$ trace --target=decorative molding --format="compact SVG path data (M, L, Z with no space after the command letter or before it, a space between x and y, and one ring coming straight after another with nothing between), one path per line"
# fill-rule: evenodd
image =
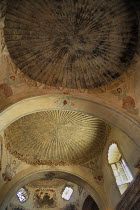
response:
M64 185L67 181L62 179L54 178L52 180L48 180L44 179L34 181L26 185L33 188L58 188L60 186Z
M71 100L70 97L63 97L59 98L56 102L56 103L58 107L58 108L63 109L71 110L71 107L74 105Z

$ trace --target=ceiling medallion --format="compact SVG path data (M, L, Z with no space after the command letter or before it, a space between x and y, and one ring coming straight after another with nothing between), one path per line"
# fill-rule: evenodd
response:
M108 133L108 127L106 123L95 117L82 113L73 111L59 110L49 110L31 114L23 117L19 119L10 125L5 131L6 146L10 153L21 160L26 162L30 164L46 165L57 165L82 164L88 161L92 158L101 154L107 139Z
M23 0L19 1L15 0L9 0L5 20L5 29L4 27L5 40L11 57L18 68L27 76L33 80L49 86L86 89L91 89L103 86L116 79L126 71L135 53L138 34L137 18L130 4L124 0L114 0L110 1L94 0L64 0L66 1L58 0L53 1L51 0Z

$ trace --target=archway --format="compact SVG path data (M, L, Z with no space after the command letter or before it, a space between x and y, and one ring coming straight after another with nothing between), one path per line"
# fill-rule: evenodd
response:
M140 126L135 120L130 117L115 110L110 107L95 101L89 100L82 98L58 95L48 95L46 96L38 96L30 98L25 99L18 102L1 112L0 117L0 131L4 130L7 127L13 122L22 117L29 114L46 110L57 110L55 109L62 110L68 110L80 112L89 114L97 117L109 123L110 124L115 126L124 132L135 144L139 149L140 147L139 137L140 133ZM21 176L21 174L17 174L10 183L8 183L4 186L0 195L1 200L2 204L2 209L6 208L6 201L9 201L11 196L13 192L17 192L18 189L22 186L24 182L29 182L28 178L33 175L36 180L36 175L42 171L35 168L31 173L27 173ZM93 197L100 209L106 209L104 203L106 203L106 199L101 192L99 194L94 190L93 189L93 185L86 184L88 189L82 186L89 194ZM57 170L54 166L50 171ZM82 179L86 180L86 177ZM104 199L99 198L104 197ZM73 171L70 172L73 173ZM97 199L94 198L97 197Z
M13 178L11 182L7 183L4 185L2 190L0 193L0 202L1 200L0 208L3 210L4 210L10 201L13 196L14 195L15 195L18 190L25 185L33 181L40 179L42 179L47 176L48 177L53 175L53 178L66 179L64 180L70 181L80 186L87 191L89 195L93 198L99 207L100 209L105 210L106 208L106 202L104 198L99 193L99 192L90 185L85 178L86 177L81 177L77 175L79 174L73 174L68 171L57 170L40 170L36 171L35 169L29 172L28 173L29 169L25 171L21 173L19 173Z
M38 96L22 100L14 104L0 113L0 132L13 122L23 116L27 115L31 113L42 111L50 109L57 109L68 110L77 111L93 115L105 121L110 124L115 126L121 130L140 148L140 143L139 139L140 133L140 126L137 121L136 121L132 118L126 114L122 113L115 109L105 105L98 102L97 102L83 98L74 97L61 95L48 95L46 96ZM64 100L66 102L63 104Z
M89 196L85 199L82 210L99 210L99 209L96 203L91 196Z

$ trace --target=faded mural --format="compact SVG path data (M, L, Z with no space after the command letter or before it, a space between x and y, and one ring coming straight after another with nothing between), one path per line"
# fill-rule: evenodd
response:
M2 0L0 6L0 49L1 53L0 58L0 75L1 73L0 82L0 109L4 108L3 100L9 99L9 97L14 96L18 94L22 95L25 91L30 92L34 91L39 90L43 91L43 95L45 90L46 95L50 89L63 94L69 95L80 94L80 96L90 97L94 96L94 100L96 101L96 99L104 103L115 106L116 108L120 108L125 109L128 113L134 117L136 117L140 114L135 99L135 92L133 95L129 94L130 90L124 87L120 87L120 85L125 84L129 82L133 84L131 80L135 73L136 64L138 61L138 56L133 59L132 64L128 70L120 77L117 80L113 81L108 85L103 86L99 88L91 89L73 88L53 87L45 85L33 80L29 79L29 77L25 76L13 62L10 56L5 42L4 31L4 22L6 11L6 0ZM58 107L66 109L70 109L73 105L70 100L63 98L56 102ZM116 97L116 101L115 102L112 96L112 92ZM118 99L122 101L121 108L118 102ZM130 77L131 74L131 79Z
M126 86L124 86L117 88L118 89L112 91L113 94L118 97L118 99L122 101L122 108L126 110L128 112L132 114L137 115L139 114L139 111L137 107L136 109L136 104L134 98L132 96L128 95L127 91L128 91Z
M2 175L3 180L6 182L11 181L14 176L16 175L18 167L20 166L21 162L21 161L15 158L11 155L10 155L8 151L6 149L6 164L3 168Z
M84 164L83 163L83 167L85 167L89 169L92 174L94 179L98 184L102 184L104 180L103 173L101 165L101 155L100 157L92 159L92 160Z
M4 83L2 84L0 84L0 100L6 99L8 97L12 96L13 94L12 88L8 85Z
M66 180L60 179L60 181L65 182L67 183L61 185L59 184L58 183L58 179L56 179L57 181L57 185L54 184L55 188L51 188L47 187L49 182L53 183L53 180L50 181L45 183L45 180L39 180L28 184L24 186L24 187L28 193L28 198L25 202L21 203L18 198L16 194L15 195L12 199L9 206L8 207L18 208L23 208L23 210L41 209L45 209L64 210L81 210L83 205L84 201L88 195L88 193L82 188L75 184L70 182L66 182ZM72 187L74 191L69 201L63 199L62 196L62 191L64 190L65 186L72 186ZM55 179L54 178L54 183L56 183ZM79 194L79 190L80 188L80 192ZM38 186L38 187L35 186L39 185Z
M52 189L37 189L34 194L33 199L34 207L37 208L54 208L56 205L56 192Z

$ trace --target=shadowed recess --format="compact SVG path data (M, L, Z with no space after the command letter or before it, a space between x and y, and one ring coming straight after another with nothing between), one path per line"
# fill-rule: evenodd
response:
M27 76L31 79L50 86L55 86L73 88L83 88L90 89L97 88L110 82L116 79L125 72L130 64L136 50L137 38L138 34L137 19L134 11L130 4L125 0L68 0L19 0L9 0L5 20L5 26L4 30L6 43L10 54L17 67Z

